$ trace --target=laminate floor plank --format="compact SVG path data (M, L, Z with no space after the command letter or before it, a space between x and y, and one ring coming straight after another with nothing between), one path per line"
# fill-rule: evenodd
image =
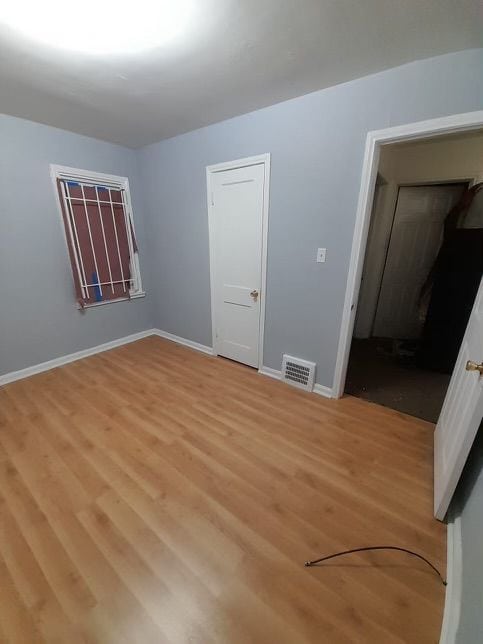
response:
M342 644L353 642L372 644L433 644L439 640L445 590L437 576L423 563L400 552L361 553L314 568L304 568L304 560L363 545L398 545L421 552L445 572L445 526L432 517L432 424L350 397L333 400L302 392L228 360L214 358L153 336L0 388L0 642L15 644L57 643L128 644Z

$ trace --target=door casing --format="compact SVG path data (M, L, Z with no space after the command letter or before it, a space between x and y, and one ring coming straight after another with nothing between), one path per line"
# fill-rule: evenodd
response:
M472 131L483 127L483 110L459 114L368 132L366 142L351 253L339 337L332 391L332 397L339 398L343 395L350 349L359 294L360 284L369 228L381 146L397 142L414 140L453 133Z
M217 314L216 308L215 253L215 221L213 203L212 177L216 173L250 166L263 164L264 170L263 202L262 217L261 283L260 296L260 318L258 344L258 370L261 371L263 367L263 355L266 300L266 282L267 260L269 201L270 167L270 153L264 154L211 165L206 167L207 191L207 200L209 235L210 269L210 282L212 329L213 354L218 355L216 332Z

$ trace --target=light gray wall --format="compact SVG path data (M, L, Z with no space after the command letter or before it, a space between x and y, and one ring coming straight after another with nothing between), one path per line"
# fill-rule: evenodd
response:
M272 154L268 251L267 306L265 333L265 365L279 370L284 352L317 362L317 382L331 387L333 377L366 135L367 131L439 116L483 108L483 50L471 50L414 63L298 98L146 147L138 152L147 208L148 250L152 266L156 326L169 332L211 346L211 327L205 165L268 152ZM317 246L327 246L327 263L315 264L315 256Z
M138 152L146 201L148 250L151 262L156 325L163 330L211 346L208 230L205 175L205 165L268 152L272 155L271 194L269 223L266 324L265 329L265 365L279 370L283 352L318 362L317 382L328 387L332 385L366 134L371 130L424 119L483 108L483 50L470 50L410 64L295 99L146 147ZM318 246L327 247L327 263L315 264L315 253Z
M456 640L458 644L474 644L482 641L483 637L483 428L480 427L479 434L473 447L462 478L459 485L453 507L461 517L462 543L462 588L460 620Z
M0 374L24 368L56 357L100 344L153 326L149 297L129 302L116 303L81 312L76 308L70 264L49 170L49 163L60 164L129 177L144 281L149 288L149 276L147 272L141 196L137 172L135 153L131 150L28 121L0 115Z
M418 62L317 92L147 147L138 152L12 117L0 116L0 374L15 370L154 326L204 344L211 344L208 235L206 202L205 165L266 152L272 153L270 221L269 225L265 365L279 369L283 351L318 362L317 382L331 387L332 382L360 178L366 131L426 118L483 108L483 50L472 50ZM148 292L147 299L108 305L81 313L74 306L69 262L49 175L50 162L123 175L130 178L143 275ZM314 259L317 246L327 246L327 264L316 264Z

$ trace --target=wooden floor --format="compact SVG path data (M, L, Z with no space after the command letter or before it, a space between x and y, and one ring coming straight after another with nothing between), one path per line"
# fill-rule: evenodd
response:
M382 552L351 556L314 568L304 568L303 561L347 548L375 544L391 544L416 549L445 570L445 527L432 519L432 425L352 397L334 401L294 389L227 360L207 356L155 337L151 337L0 388L0 641L20 643L53 642L141 643L287 643L390 642L433 643L438 642L445 590L437 576L420 561L402 553Z

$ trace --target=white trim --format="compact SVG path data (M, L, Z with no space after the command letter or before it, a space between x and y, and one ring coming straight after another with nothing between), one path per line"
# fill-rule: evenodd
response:
M314 385L313 392L324 397L329 398L333 398L333 390L329 387L315 383Z
M135 299L142 298L146 296L146 291L139 291L141 292L136 292L132 294L128 297L120 297L115 299L96 302L92 303L87 306L83 307L79 304L77 304L77 309L81 310L94 308L108 304L112 304L122 302L128 302Z
M152 328L138 333L133 334L111 341L83 350L55 358L51 360L0 376L0 386L41 373L90 356L151 336L155 335L202 352L209 355L213 355L213 351L211 347L171 334L156 328Z
M483 110L460 114L369 132L367 135L352 246L338 346L332 391L335 398L343 396L348 361L361 278L370 220L376 178L378 167L380 146L385 144L427 137L432 137L455 132L468 131L483 127Z
M153 329L153 334L168 340L182 345L196 350L209 355L214 355L213 348L208 346L164 331L160 329Z
M152 335L156 334L156 329L150 329L137 333L133 334L89 348L69 354L35 365L16 371L5 374L0 376L0 386L47 371L66 364L133 342Z
M209 234L210 278L213 355L217 355L216 331L216 313L215 280L214 271L215 263L213 237L214 239L214 225L211 178L212 174L222 171L255 165L264 164L264 172L263 202L262 225L262 253L260 303L258 366L259 370L263 368L264 335L266 308L266 287L268 235L270 187L270 153L264 154L212 165L206 167L207 199Z
M112 188L129 189L129 182L127 177L102 173L66 166L54 164L50 164L50 171L51 177L89 182L92 178L104 185L108 185Z
M419 187L442 186L446 184L463 183L467 183L471 186L478 182L477 177L465 175L463 176L454 176L446 177L442 179L440 175L434 175L423 178L424 179L418 178L416 181L406 180L402 182L397 181L396 184L397 188L412 187Z
M259 368L258 373L272 378L274 379L281 380L281 371L269 367L263 366Z
M65 227L63 213L57 186L57 179L62 179L88 182L93 180L112 189L118 189L123 190L123 206L135 236L136 232L128 177L114 175L54 164L50 164L50 174L53 185L55 198L66 245L67 256L69 257L67 233ZM134 287L130 290L129 296L119 298L115 300L107 300L86 305L82 307L75 303L78 309L86 310L97 306L146 296L142 284L139 260L139 250L134 252L131 236L126 230L131 261L131 273Z
M456 644L456 639L460 618L462 590L462 544L461 521L460 516L455 516L449 521L447 527L447 571L446 575L447 581L443 619L440 639L439 644Z
M206 167L207 172L213 173L214 172L221 172L228 170L251 166L252 165L257 165L263 163L270 162L270 153L266 153L258 155L237 159L232 161L217 163Z
M212 347L175 335L157 328L154 328L133 334L86 349L69 354L16 371L10 372L0 376L0 386L44 372L87 357L154 335L198 351L211 356L215 355ZM281 371L263 366L257 371L262 375L270 377L277 380L281 380ZM312 392L327 397L332 397L332 392L328 387L316 383Z

